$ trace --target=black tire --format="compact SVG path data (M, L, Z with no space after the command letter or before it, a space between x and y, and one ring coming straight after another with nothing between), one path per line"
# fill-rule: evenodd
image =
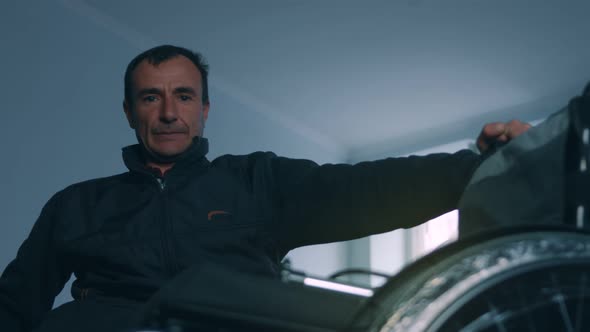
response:
M590 331L590 237L587 233L558 228L536 227L498 231L464 239L441 249L415 262L382 287L357 317L355 326L370 325L369 332L433 332L462 331L467 332L510 331Z

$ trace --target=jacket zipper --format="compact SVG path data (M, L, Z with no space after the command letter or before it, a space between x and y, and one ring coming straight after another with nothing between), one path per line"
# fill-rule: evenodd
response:
M166 185L166 183L164 179L156 177L156 181L157 181L161 192L162 191L165 189Z
M168 215L168 199L166 191L166 183L165 179L161 178L155 177L159 187L162 201L161 229L161 243L164 263L164 267L170 276L173 276L174 270L172 263L172 257L171 250L168 238L170 233L168 225L169 224Z

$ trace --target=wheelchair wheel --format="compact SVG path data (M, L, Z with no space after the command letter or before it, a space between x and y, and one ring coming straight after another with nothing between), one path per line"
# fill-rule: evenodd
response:
M356 326L370 326L369 332L426 332L557 331L590 331L590 234L562 229L537 227L532 229L506 230L469 238L450 245L414 263L385 285L381 289L357 317Z

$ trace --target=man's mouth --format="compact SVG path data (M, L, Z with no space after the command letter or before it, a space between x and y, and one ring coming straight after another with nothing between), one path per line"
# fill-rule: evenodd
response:
M187 134L184 132L172 131L174 132L162 132L154 133L153 135L158 139L168 140L172 140L180 138L185 136Z

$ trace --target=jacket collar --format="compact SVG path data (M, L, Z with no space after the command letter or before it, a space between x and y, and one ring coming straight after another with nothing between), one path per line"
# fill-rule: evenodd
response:
M189 171L192 166L209 164L205 156L208 152L208 140L205 138L196 136L193 140L191 146L179 156L173 167L167 172L167 174L171 172L176 173L183 173ZM122 148L123 161L128 169L133 172L147 173L152 174L152 172L146 165L146 159L142 148L139 143Z

